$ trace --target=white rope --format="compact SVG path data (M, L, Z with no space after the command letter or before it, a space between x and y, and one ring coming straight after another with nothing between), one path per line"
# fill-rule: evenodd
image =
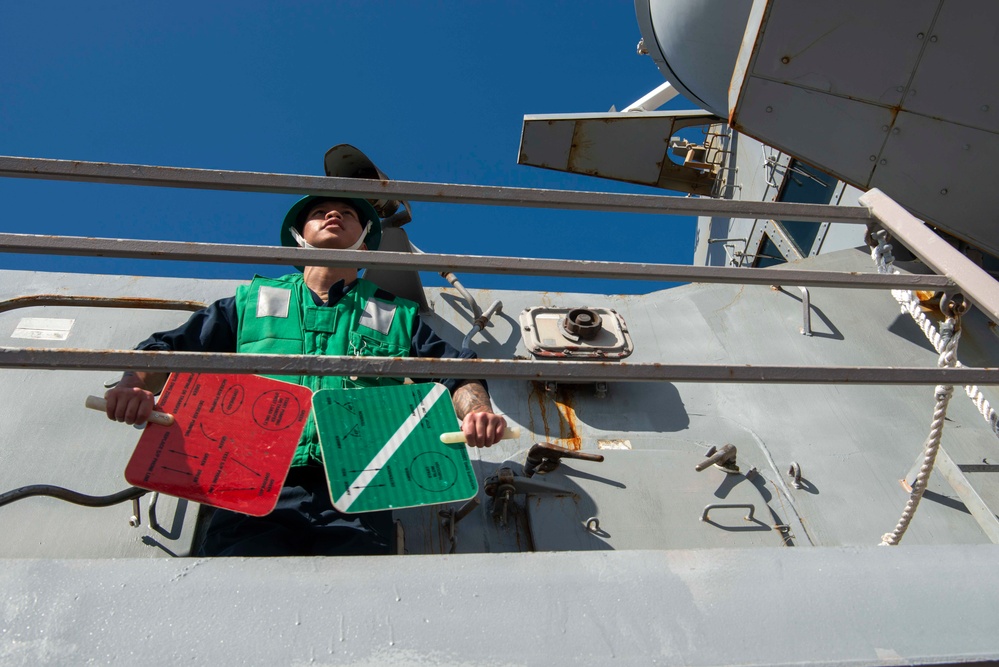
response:
M891 290L892 295L900 305L901 312L908 313L923 332L938 354L943 354L944 340L932 321L923 311L918 298L912 290ZM999 416L977 385L964 387L965 392L988 424L993 433L999 438ZM900 272L892 266L894 259L891 252L892 246L885 241L882 232L871 234L878 244L872 248L872 258L880 274L899 274ZM956 368L964 366L955 359Z
M923 462L913 484L909 499L894 530L882 536L881 546L890 546L897 545L906 531L911 521L926 488L940 444L947 408L953 392L953 386L938 385L935 389L936 402L929 433L924 450ZM955 324L951 317L943 324L944 334L943 349L938 360L938 367L954 367L956 363L956 350L961 331L954 332Z

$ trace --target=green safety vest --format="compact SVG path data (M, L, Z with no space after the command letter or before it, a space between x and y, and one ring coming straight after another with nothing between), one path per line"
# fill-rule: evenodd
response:
M374 356L409 356L418 317L418 304L398 297L361 278L334 306L317 305L300 272L273 279L256 276L249 285L238 287L236 294L236 307L239 319L237 333L237 353ZM303 385L315 391L328 388L379 386L403 383L402 378L348 378L333 376L293 376L271 375L276 379ZM314 420L308 419L291 466L300 466L322 461Z

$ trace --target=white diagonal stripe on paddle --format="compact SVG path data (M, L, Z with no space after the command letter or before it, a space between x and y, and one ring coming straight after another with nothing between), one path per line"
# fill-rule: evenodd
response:
M352 504L367 487L386 463L391 458L420 422L422 415L426 415L441 396L445 394L447 390L443 385L435 384L414 410L369 463L365 467L363 471L351 484L335 503L336 508L344 512L348 511Z

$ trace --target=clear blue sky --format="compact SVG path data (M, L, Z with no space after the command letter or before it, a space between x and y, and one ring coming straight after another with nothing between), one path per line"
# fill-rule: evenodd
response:
M524 114L601 111L630 104L663 81L652 60L635 52L640 33L631 1L384 2L364 0L172 2L89 0L85 2L4 2L0 11L0 155L321 175L323 153L335 143L352 143L363 150L391 177L406 180L670 194L662 191L516 165L522 119ZM269 245L277 243L279 222L294 196L51 182L0 178L0 230L11 232ZM426 252L639 261L690 264L693 251L693 219L665 216L415 203L414 221L406 226L413 242ZM0 268L231 278L280 273L281 268L0 254ZM469 287L641 293L663 287L658 284L479 275L461 276ZM425 284L443 284L431 274Z

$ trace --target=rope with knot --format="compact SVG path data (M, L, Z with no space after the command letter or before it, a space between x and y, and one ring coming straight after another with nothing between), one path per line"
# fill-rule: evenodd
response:
M894 530L882 536L881 546L892 546L897 545L906 531L910 523L927 486L940 445L947 408L953 393L953 385L938 385L935 389L935 404L929 432L924 449L923 461L912 487L909 499ZM958 321L950 316L941 327L943 333L941 337L943 350L938 359L938 367L953 367L957 364L956 356L957 344L960 337Z
M912 290L891 290L892 295L898 303L902 312L909 314L939 355L944 352L944 338L922 308L919 299ZM867 242L872 248L871 255L879 274L900 274L893 266L894 258L892 254L892 246L886 240L884 230L868 231ZM999 415L977 385L971 386L965 385L964 390L995 435L999 438ZM959 361L955 360L955 367L963 367Z

